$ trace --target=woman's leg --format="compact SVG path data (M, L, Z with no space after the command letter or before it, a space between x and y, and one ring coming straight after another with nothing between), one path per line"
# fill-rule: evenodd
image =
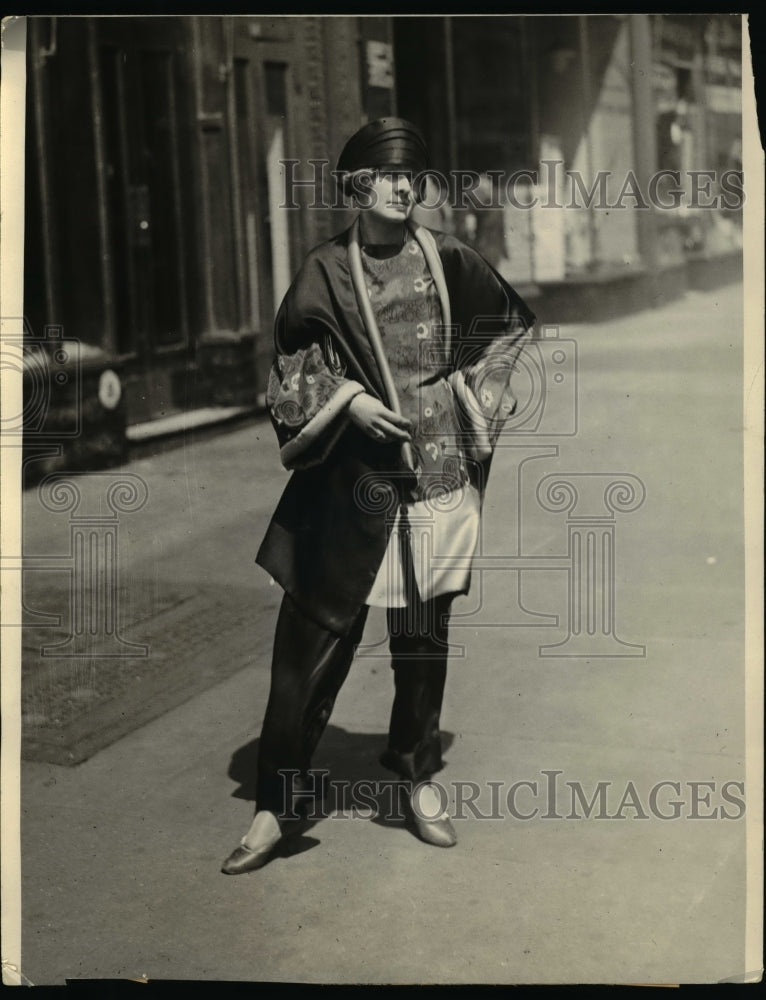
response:
M388 750L381 757L382 764L415 783L425 780L442 767L439 725L447 669L449 613L453 595L443 595L410 608L393 608L388 610L388 623L395 688L395 694L390 721Z
M429 844L441 847L452 847L458 840L442 801L442 794L430 781L431 775L442 768L440 730L440 718L446 674L448 650L448 622L452 595L446 595L403 609L390 609L388 617L395 689L389 732L389 745L380 762L397 772L403 780L402 791L407 794L403 803L418 836Z
M349 635L339 635L328 631L305 616L285 593L276 626L271 675L271 687L260 739L256 780L256 811L268 810L278 816L295 814L296 798L303 792L304 800L313 794L313 784L307 776L312 756L330 717L336 697L347 675L363 631L368 609L363 607Z
M242 842L223 863L222 872L232 875L244 873L261 867L270 860L283 834L282 820L298 817L313 798L314 790L308 776L312 755L327 724L338 692L347 675L362 633L368 609L363 607L349 636L331 633L307 618L285 593L280 610L275 634L271 676L271 687L260 740L256 778L256 814Z

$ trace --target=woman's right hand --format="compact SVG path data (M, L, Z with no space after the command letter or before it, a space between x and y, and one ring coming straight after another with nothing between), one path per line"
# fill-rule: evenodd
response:
M361 393L354 397L348 405L348 413L351 420L366 434L373 439L380 442L405 441L411 441L410 431L412 426L409 420L391 410L373 396L367 393Z

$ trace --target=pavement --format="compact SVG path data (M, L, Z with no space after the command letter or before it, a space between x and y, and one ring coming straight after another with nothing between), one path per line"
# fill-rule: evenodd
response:
M125 695L135 723L85 751L78 763L22 762L22 973L34 985L107 978L316 983L648 983L715 982L745 975L746 816L741 787L745 772L744 582L742 504L742 286L728 286L608 323L560 329L577 343L576 389L578 421L567 423L571 399L552 393L559 420L551 436L508 437L495 460L485 508L482 567L470 595L456 604L451 640L455 645L443 710L446 768L437 777L451 804L460 843L450 851L428 847L396 820L365 815L344 797L286 851L258 873L226 878L218 868L250 823L256 743L267 694L270 647L279 594L252 558L284 482L271 429L263 418L143 454L122 471L141 477L149 489L145 506L119 519L119 570L134 641L150 646L148 661L125 659L138 687ZM538 484L554 472L598 489L629 475L610 528L599 521L606 573L613 553L615 634L624 644L605 655L555 656L540 649L566 640L577 573L569 574L571 540L596 511L543 508ZM334 784L388 778L376 759L384 744L392 693L382 615L375 611L314 763ZM67 553L70 529L30 493L25 496L25 552ZM140 725L141 687L158 649L157 668L171 659L176 694ZM98 678L81 675L80 691L97 690ZM600 800L587 815L577 791ZM177 610L191 600L197 627ZM189 690L176 680L193 660ZM510 558L522 555L528 568L520 574ZM83 494L104 486L83 477ZM163 644L162 615L173 617Z

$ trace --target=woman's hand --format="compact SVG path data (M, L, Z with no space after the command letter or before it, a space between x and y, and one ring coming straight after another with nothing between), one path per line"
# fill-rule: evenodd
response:
M411 422L388 408L379 400L367 393L362 393L354 397L348 405L348 413L351 420L366 434L373 439L381 442L402 441L412 440L410 436Z

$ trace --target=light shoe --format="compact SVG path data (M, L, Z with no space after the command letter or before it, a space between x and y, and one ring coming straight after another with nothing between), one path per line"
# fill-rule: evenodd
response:
M240 843L224 862L221 868L222 873L232 875L241 874L256 870L266 865L275 855L284 838L279 822L273 814L264 812L257 814L253 822L258 828L256 835L263 841L254 847L248 846L246 842L248 834L253 833L253 825ZM267 833L269 824L272 826L272 833ZM273 824L269 823L268 816L273 817ZM276 833L273 832L276 825Z
M429 812L421 808L421 798L424 791L430 788L429 783L421 783L410 794L408 803L408 810L410 822L419 838L430 845L441 847L451 847L457 844L457 835L450 818L446 811L436 818L427 818ZM438 793L432 792L439 798Z
M222 873L230 875L241 874L256 870L264 866L274 857L277 847L281 842L281 838L275 844L253 851L246 846L243 840L224 862L221 868Z

